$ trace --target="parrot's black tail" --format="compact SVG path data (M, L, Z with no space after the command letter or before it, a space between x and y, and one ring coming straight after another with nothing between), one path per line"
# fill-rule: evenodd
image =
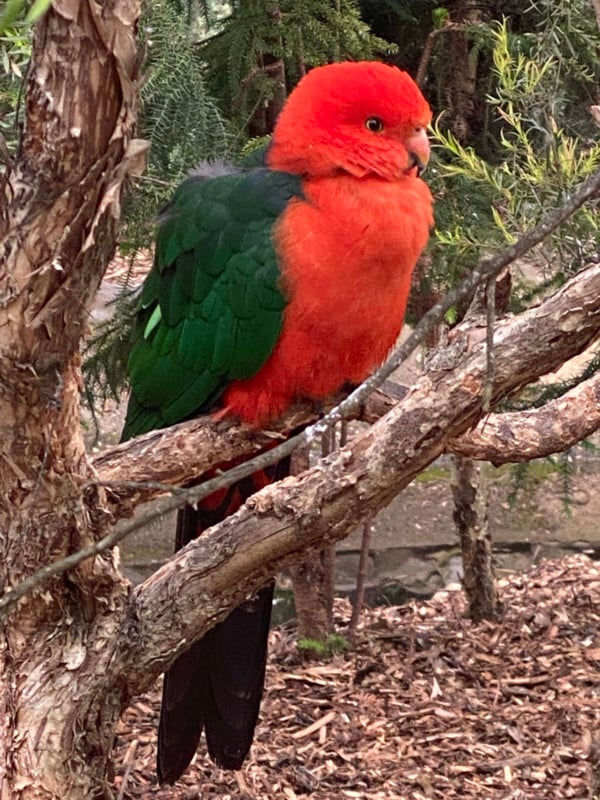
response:
M252 744L264 686L268 635L274 584L272 582L238 608L179 657L165 675L158 738L157 770L160 783L173 783L181 776L194 756L203 728L210 757L220 766L227 769L240 769ZM263 486L289 474L289 458L203 501L197 511L189 506L178 513L176 549L180 549L204 530L220 521L239 508L248 497Z

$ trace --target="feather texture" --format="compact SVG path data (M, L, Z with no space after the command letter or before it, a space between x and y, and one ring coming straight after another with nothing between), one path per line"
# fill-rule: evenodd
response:
M136 337L128 365L132 390L123 438L174 423L208 409L232 380L250 377L258 371L271 354L281 331L286 300L280 279L280 270L272 232L291 199L302 195L297 177L265 168L248 171L229 172L210 179L197 175L190 177L177 190L170 204L160 217L153 269L142 291Z

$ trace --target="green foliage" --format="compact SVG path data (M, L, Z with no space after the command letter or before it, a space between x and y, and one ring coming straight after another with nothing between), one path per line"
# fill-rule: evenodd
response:
M473 148L463 146L450 131L443 130L439 120L434 129L438 158L432 171L434 187L438 194L436 244L433 250L434 263L432 280L445 290L479 257L480 253L505 246L540 221L550 208L559 207L575 186L600 167L600 143L566 133L552 113L557 106L556 93L542 109L548 91L547 82L554 79L559 57L536 54L537 61L519 50L518 40L510 36L506 22L489 27L497 90L488 100L500 123L496 163L484 160ZM546 240L540 251L547 281L556 282L583 268L596 254L599 224L597 206L588 205ZM520 308L531 297L528 287L515 294Z
M338 634L329 634L325 641L321 641L309 638L299 639L297 645L298 650L306 656L321 659L331 659L334 655L345 652L349 648L349 644L346 638Z
M515 510L521 501L527 502L541 485L548 484L550 478L555 480L556 496L561 502L563 513L571 517L574 503L575 478L577 474L577 449L587 450L597 456L600 449L592 443L583 441L575 448L549 456L529 462L510 465L509 475L510 487L508 498L510 510Z
M504 411L517 411L534 408L540 408L549 402L561 396L582 382L590 378L600 370L600 353L596 353L585 366L580 373L562 381L557 381L551 384L538 384L526 388L518 397L505 401L500 405L499 410Z
M141 107L139 119L139 134L150 141L151 147L146 174L137 180L124 205L123 224L120 239L122 251L129 252L148 245L152 238L153 223L157 210L166 202L174 187L192 169L202 161L223 157L231 145L230 129L205 87L205 66L185 17L176 11L168 0L155 0L147 5L140 29L140 45L146 54L145 69L146 78L141 90Z
M0 22L0 144L4 145L4 155L6 159L16 150L18 142L18 114L23 92L26 72L31 52L31 27L22 20L16 19L11 25L5 24L4 16Z
M363 18L373 33L396 46L393 61L412 74L416 74L423 52L424 45L433 25L435 28L443 24L444 17L449 14L447 9L439 6L435 0L366 0L360 0L359 4ZM433 97L430 81L427 86L427 95Z
M142 29L142 43L147 55L145 69L147 77L141 91L141 131L152 143L152 170L161 177L176 181L204 159L221 157L227 152L230 140L230 129L207 92L204 78L205 66L189 28L180 15L174 14L166 0L151 3L144 18Z
M0 14L0 173L3 168L1 162L9 160L18 147L19 120L18 115L23 93L25 77L31 52L31 26L47 11L51 4L51 0L35 0L31 3L24 0L7 0Z
M589 104L597 102L597 87L600 80L600 62L598 58L598 27L589 0L531 0L524 14L522 27L527 26L525 30L515 30L515 44L530 60L540 64L551 61L543 80L538 84L536 92L531 96L530 111L531 120L545 129L554 119L559 127L581 136L593 135L594 131L588 111Z
M26 0L7 0L4 9L0 14L0 36L8 32L21 22L30 25L34 23L47 11L53 0L35 0L31 3Z
M556 456L551 456L530 462L517 463L508 465L509 488L508 501L509 507L513 512L518 506L521 497L525 500L533 496L539 486L553 476L560 472L560 466Z
M358 3L354 0L282 0L278 3L261 0L247 0L242 4L233 4L233 13L223 24L218 34L204 43L203 50L211 87L220 100L225 113L244 137L257 111L284 91L279 63L283 62L288 90L294 85L307 68L338 60L356 60L370 58L396 50L393 45L373 35L361 18ZM264 134L271 131L264 129L258 132Z
M95 409L109 399L119 400L126 380L127 364L131 343L131 332L134 326L138 304L138 291L125 288L111 304L113 313L110 319L96 326L92 335L86 342L83 367L84 387L83 398L92 416L98 435L99 431Z
M444 27L450 20L450 13L447 8L443 7L435 7L432 12L432 17L435 29L440 29Z

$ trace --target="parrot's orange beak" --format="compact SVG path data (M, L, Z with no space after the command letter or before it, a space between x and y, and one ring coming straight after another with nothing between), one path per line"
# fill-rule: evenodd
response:
M430 146L426 128L422 127L405 140L405 145L410 157L410 168L416 165L418 176L423 173L429 160L430 154Z

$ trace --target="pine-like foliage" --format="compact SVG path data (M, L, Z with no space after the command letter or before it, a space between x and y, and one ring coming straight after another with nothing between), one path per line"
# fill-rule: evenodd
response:
M375 36L361 18L358 1L352 0L240 0L231 4L233 13L222 24L218 34L207 40L203 48L211 86L225 113L236 125L243 139L257 110L279 93L287 94L308 68L334 61L367 59L395 51L395 46ZM271 131L266 128L252 133L265 134ZM281 65L284 73L282 86Z
M141 110L140 121L141 133L151 140L151 168L161 176L176 180L204 159L222 156L227 151L230 140L229 128L206 89L205 82L205 66L200 49L184 16L173 11L172 5L164 0L152 1L145 16L142 31L142 44L146 50L146 79L141 92Z
M433 265L431 276L441 291L451 285L485 251L502 247L536 224L552 208L560 206L572 189L600 166L600 141L577 132L567 114L569 96L561 97L561 56L555 53L555 39L548 53L541 42L524 52L522 35L512 36L506 23L489 25L487 32L492 51L495 90L488 97L489 109L496 119L498 133L495 160L485 160L472 147L464 146L442 126L443 114L436 126L437 157L431 172L431 178L439 198L436 204L436 246L432 249ZM513 294L514 310L520 310L539 291L560 283L587 264L596 256L599 229L597 204L590 204L571 218L538 249L542 284L533 290L525 284L517 285ZM586 66L581 71L580 95L585 91L588 75ZM588 130L592 134L593 126L589 117Z
M140 46L146 54L139 120L139 134L150 141L151 145L146 173L136 180L125 201L120 236L120 253L134 255L138 250L152 246L156 213L167 201L175 185L201 161L213 159L226 155L232 140L228 125L206 89L204 74L205 66L185 9L173 0L152 0L146 7L140 27ZM87 345L84 364L85 395L89 407L110 397L117 397L125 385L127 361L137 298L126 279L123 292L114 303L114 312L111 318L97 327Z
M131 344L131 335L135 321L138 302L138 290L124 287L111 304L111 318L96 327L91 337L87 340L84 353L83 374L84 381L83 400L92 418L97 436L101 430L97 420L97 409L101 407L107 399L119 400L126 383L127 365Z
M139 134L151 142L147 171L136 183L125 204L121 246L126 251L147 246L152 239L152 226L157 210L166 200L177 183L201 161L225 156L231 144L230 128L208 92L205 81L205 65L186 13L181 13L176 3L165 0L152 0L146 7L140 28L140 45L146 57L144 69L145 79L141 91L141 106L139 118Z

